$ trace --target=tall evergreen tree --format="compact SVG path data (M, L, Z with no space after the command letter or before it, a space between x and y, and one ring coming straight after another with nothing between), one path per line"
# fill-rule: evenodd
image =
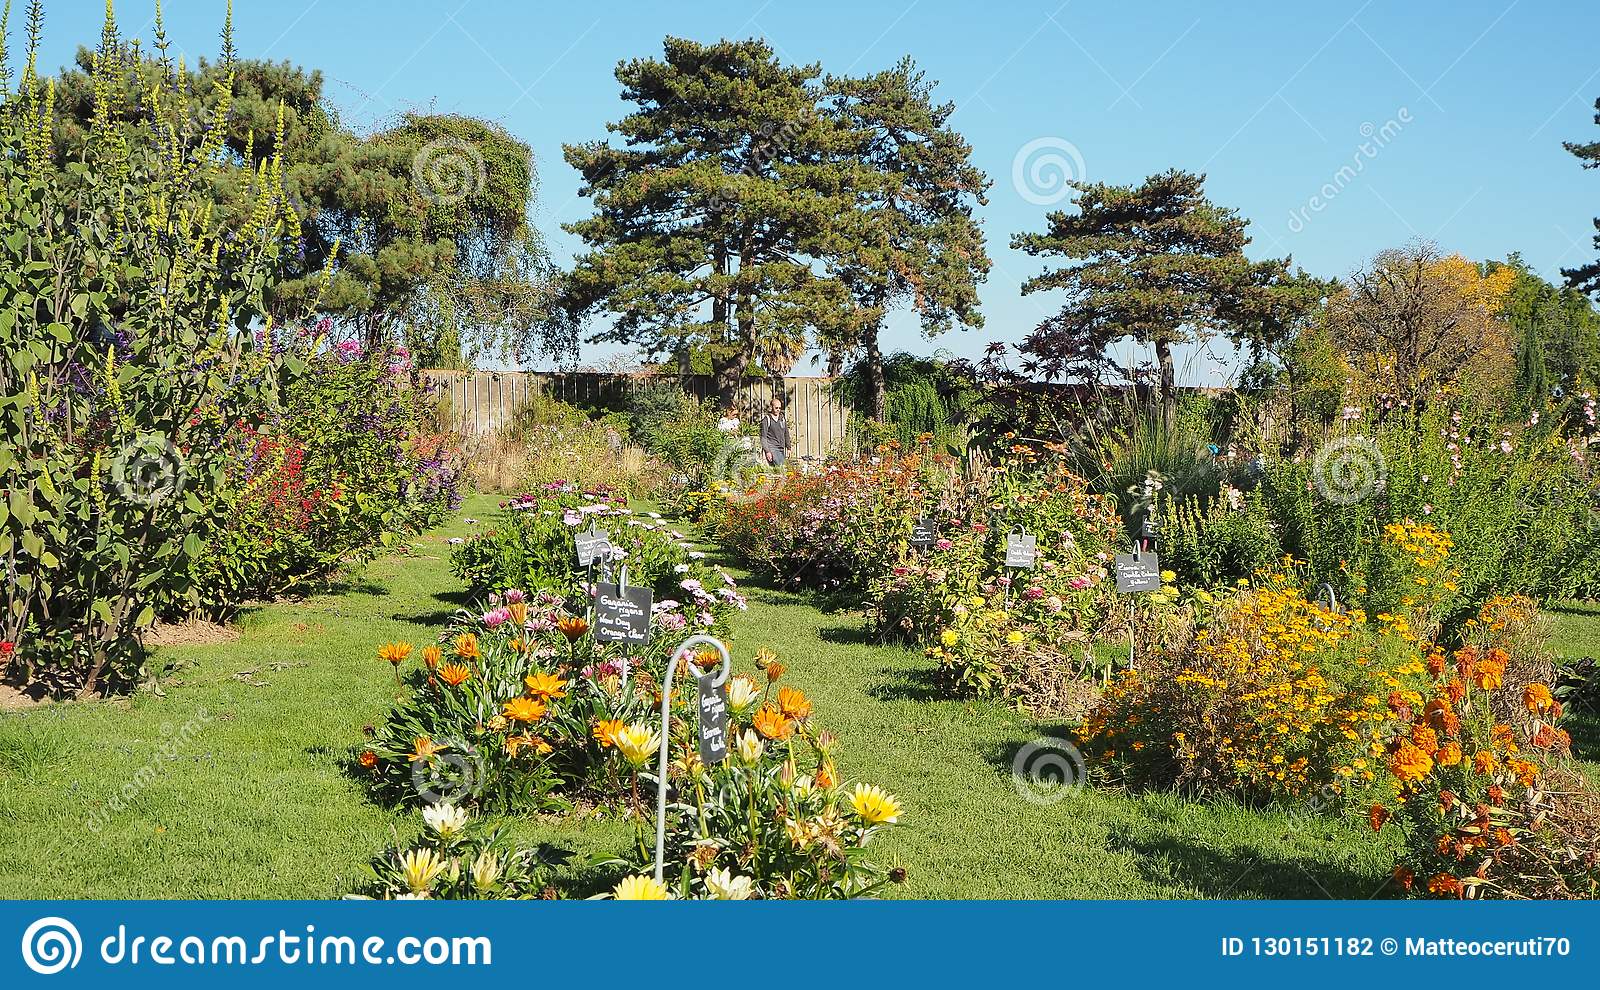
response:
M1600 290L1600 259L1572 269L1563 269L1562 273L1570 287L1582 292L1592 294ZM1580 160L1584 169L1600 169L1600 141L1591 141L1585 143L1563 142L1563 147ZM1592 223L1597 231L1593 239L1594 246L1600 249L1600 217L1595 217ZM1595 101L1596 113L1593 121L1600 126L1600 98Z
M1135 186L1077 183L1076 211L1052 211L1045 232L1016 234L1011 245L1032 255L1068 259L1065 266L1048 270L1022 284L1023 294L1054 290L1068 293L1061 311L1040 324L1023 342L1023 351L1032 357L1031 367L1052 378L1099 366L1109 345L1126 338L1154 348L1164 420L1170 425L1176 418L1175 345L1202 342L1221 332L1243 339L1264 325L1291 325L1283 311L1310 300L1306 280L1290 277L1287 259L1253 262L1244 255L1247 222L1234 210L1216 206L1204 196L1202 175L1170 169Z
M763 40L722 41L709 45L668 37L662 57L621 62L614 73L634 111L607 128L624 139L621 147L602 141L564 147L567 161L583 174L583 194L594 198L595 215L565 227L588 244L569 279L569 304L574 314L604 310L613 321L593 338L640 345L653 356L702 347L710 354L720 400L730 402L753 359L780 373L805 348L810 330L829 338L848 314L842 285L815 267L834 219L849 204L828 150L839 137L817 109L817 66L785 66Z
M924 334L932 338L954 326L982 327L977 290L991 265L973 208L982 204L990 181L971 161L972 148L948 123L954 104L934 104L931 84L908 56L891 69L863 78L827 78L828 108L844 135L837 159L853 196L853 209L839 217L829 269L848 289L854 306L842 340L824 342L832 354L859 351L865 376L868 410L880 421L886 416L886 392L880 336L889 311L906 304L917 314Z

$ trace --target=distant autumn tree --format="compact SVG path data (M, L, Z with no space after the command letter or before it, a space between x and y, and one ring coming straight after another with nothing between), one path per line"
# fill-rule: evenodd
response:
M1507 265L1483 268L1459 255L1445 255L1433 244L1419 243L1380 253L1368 266L1352 274L1329 302L1329 329L1349 364L1377 394L1413 406L1433 389L1449 386L1471 375L1508 369L1511 353L1509 329L1501 314L1517 273Z

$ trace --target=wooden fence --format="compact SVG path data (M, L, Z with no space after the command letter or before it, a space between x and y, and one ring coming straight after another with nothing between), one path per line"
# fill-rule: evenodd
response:
M660 381L678 384L687 392L703 399L715 395L713 376L701 375L649 377L606 373L484 372L424 371L423 376L439 390L447 422L455 432L468 435L490 435L510 423L519 409L535 392L589 409L627 410L637 389ZM830 377L787 377L782 379L783 398L794 444L792 455L822 457L834 443L845 438L850 413L833 398ZM772 380L749 380L739 392L738 409L745 422L755 422L775 393Z

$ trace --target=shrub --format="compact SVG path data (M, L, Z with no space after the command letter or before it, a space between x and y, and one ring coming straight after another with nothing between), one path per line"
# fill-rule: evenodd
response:
M277 360L254 346L248 329L264 317L265 294L277 279L277 259L297 232L298 220L281 190L285 163L276 157L239 179L238 214L216 209L211 185L228 154L224 143L231 96L225 84L198 93L188 74L139 75L141 66L109 20L94 61L95 111L79 158L59 162L50 135L59 127L52 84L34 73L39 37L30 37L26 69L0 105L0 249L0 441L0 567L6 589L0 616L0 641L14 643L23 674L58 693L130 686L143 674L142 636L160 611L194 600L189 575L208 518L222 511L215 498L226 459L224 432L251 410L271 407ZM124 130L123 120L148 119L148 129ZM281 119L274 147L283 148Z
M1091 758L1114 777L1139 787L1179 787L1193 794L1225 794L1254 799L1314 799L1326 794L1344 795L1380 780L1384 737L1393 714L1383 700L1393 692L1406 692L1423 669L1403 620L1369 623L1361 611L1339 612L1308 600L1288 575L1278 574L1221 602L1206 628L1197 631L1187 648L1151 658L1118 676L1077 734Z
M654 493L667 473L663 464L627 441L626 434L607 421L591 421L580 409L536 392L518 411L509 427L487 437L474 437L466 462L470 482L478 491L512 493L540 489L555 482L570 482L581 488L612 488L634 498Z
M451 553L452 570L468 585L470 594L477 598L514 588L554 590L563 596L578 591L591 576L588 569L578 567L573 535L593 524L608 531L612 545L623 553L621 560L629 569L629 584L651 587L659 602L683 597L684 586L731 591L723 586L724 573L707 565L705 553L693 549L685 535L665 522L659 513L629 511L622 493L603 488L580 490L566 482L555 482L536 492L516 497L503 505L491 528L466 540Z
M900 559L908 545L914 521L924 511L934 492L944 491L954 464L949 458L921 449L907 454L888 444L873 458L859 462L831 462L815 473L787 475L757 491L736 494L719 514L717 532L726 546L752 567L791 585L818 589L861 588Z
M396 536L430 527L459 505L459 456L451 439L431 429L431 402L402 350L366 357L350 344L319 353L320 334L271 344L278 351L310 350L300 373L288 378L281 411L270 428L241 420L225 436L228 458L218 499L222 512L205 534L205 549L193 564L193 577L203 609L220 613L246 600L265 598L363 559Z

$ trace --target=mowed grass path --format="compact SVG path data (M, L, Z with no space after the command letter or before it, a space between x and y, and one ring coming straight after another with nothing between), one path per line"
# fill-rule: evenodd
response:
M460 518L415 540L412 554L384 556L325 594L248 613L238 642L163 650L160 659L173 665L159 696L144 692L128 700L54 705L0 715L0 819L6 823L8 854L0 860L0 897L330 897L347 891L365 876L365 864L392 836L416 831L417 814L379 807L347 772L345 760L363 725L380 719L398 690L373 650L388 639L428 642L463 599L447 565L447 539L471 528ZM881 841L879 859L907 868L909 880L890 895L922 897L1367 897L1383 894L1392 852L1359 829L1333 819L1080 788L1048 804L1026 801L1014 786L1010 764L1019 748L1049 732L1003 706L937 700L929 689L931 665L916 651L865 642L857 615L820 610L809 598L771 588L742 574L752 607L736 619L732 646L741 669L762 645L776 650L790 669L785 680L813 695L821 723L841 737L844 772L889 788L904 800L903 826ZM624 822L568 817L507 819L520 838L571 847L579 860L625 848L633 828ZM489 520L496 499L477 496L460 515ZM125 808L112 812L110 803L131 790Z

